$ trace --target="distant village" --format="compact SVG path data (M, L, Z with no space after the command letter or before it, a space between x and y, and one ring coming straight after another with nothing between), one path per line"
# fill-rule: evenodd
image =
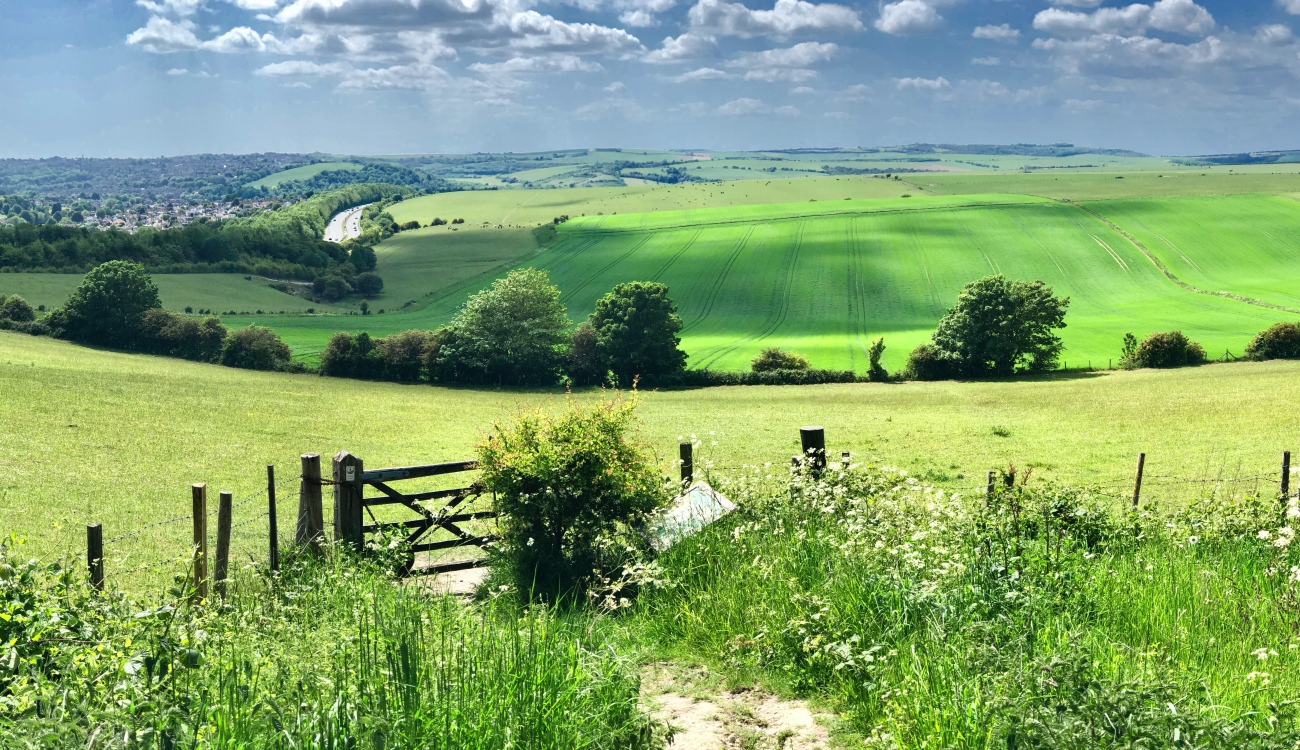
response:
M245 217L296 203L297 198L234 198L230 200L208 201L171 199L153 201L135 196L111 196L102 198L98 192L71 198L0 196L0 224L58 224L104 230L115 229L131 233L147 227L162 229L182 227L199 220L214 221Z

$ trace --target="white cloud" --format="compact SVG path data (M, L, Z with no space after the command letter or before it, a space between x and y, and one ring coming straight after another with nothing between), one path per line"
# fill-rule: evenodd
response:
M1062 108L1073 113L1082 113L1094 110L1101 106L1103 102L1099 100L1091 99L1087 100L1073 99L1066 99L1062 104Z
M607 54L628 53L644 50L639 40L624 30L586 23L569 23L530 10L514 15L509 22L509 29L516 37L510 40L509 45L516 48L532 50L557 50Z
M971 62L975 65L986 66L997 66L1001 65L1001 58L994 56L984 57L973 58Z
M844 102L860 102L865 101L871 92L871 88L865 84L855 84L842 91L835 95L834 100Z
M808 86L798 86L790 90L790 94L795 95L810 95L816 93L816 89Z
M818 74L815 70L798 68L768 68L747 71L744 75L744 80L771 83L782 82L799 83L804 83L817 78Z
M718 114L729 116L738 116L762 113L766 111L766 107L761 100L750 98L739 98L721 105L717 110Z
M182 68L173 68L167 71L168 76L183 76L188 74L188 69Z
M292 60L265 65L254 72L256 76L319 76L340 74L346 72L349 68L345 65L337 62L324 64L303 60Z
M244 10L261 11L274 10L278 8L280 4L280 0L225 0Z
M735 78L735 75L718 69L708 67L704 67L680 75L669 79L673 82L678 83L684 83L711 80L718 80Z
M783 106L775 108L774 113L778 115L792 117L799 116L801 113L797 107L791 106Z
M914 77L895 79L896 87L900 90L910 89L936 91L948 88L951 86L950 82L945 78L941 76L933 79L928 79L920 77Z
M650 113L633 100L620 97L608 97L577 108L574 112L575 119L586 121L592 121L615 117L634 122L643 122L648 119Z
M619 16L619 20L626 25L634 27L649 27L657 25L658 22L654 15L645 10L639 9L624 12Z
M428 90L437 86L452 83L452 77L438 66L414 64L355 70L348 72L340 83L338 88L346 90Z
M1159 0L1153 5L1133 4L1120 8L1104 7L1089 13L1052 8L1039 12L1034 19L1034 29L1060 35L1094 34L1140 35L1150 28L1193 36L1202 36L1213 30L1216 24L1210 13L1192 0Z
M899 0L883 6L875 23L876 30L893 35L906 35L924 33L937 29L943 21L942 17L931 4L922 0Z
M1222 62L1230 58L1231 52L1220 38L1212 36L1192 44L1178 44L1141 36L1123 36L1111 34L1098 34L1087 38L1068 40L1057 39L1035 40L1034 47L1052 54L1057 65L1073 75L1086 71L1102 72L1112 75L1128 75L1141 70L1147 76L1151 70L1161 69L1185 76L1189 68L1202 67Z
M744 37L768 36L785 37L799 32L819 30L861 30L863 26L857 13L848 7L829 3L816 4L802 0L777 0L772 10L751 10L741 3L731 3L724 0L699 0L689 12L688 17L693 30L701 30L709 34Z
M198 49L201 43L194 32L195 27L193 23L187 20L177 22L158 16L152 16L147 22L145 26L129 34L126 39L127 45L137 45L149 52L161 54Z
M473 19L488 20L493 16L493 6L486 0L296 0L275 15L279 23L312 26L340 26L362 28L388 27L393 28L408 28L446 24Z
M1278 5L1289 14L1300 15L1300 0L1277 0Z
M202 49L222 53L264 52L278 43L272 34L260 35L250 27L237 27L226 32L217 37L202 44Z
M988 25L976 27L973 31L972 36L973 38L1013 44L1019 40L1021 33L1019 29L1014 29L1008 24L1004 24L998 25Z
M688 32L675 37L666 37L663 41L660 49L652 51L643 57L644 62L655 63L674 63L702 57L716 50L716 39L712 36L696 34Z
M1293 32L1289 27L1281 24L1273 24L1260 27L1256 32L1255 39L1262 44L1270 46L1290 45L1295 39Z
M136 0L136 5L144 8L152 13L165 14L180 16L189 16L195 14L198 9L204 5L205 0Z
M727 64L740 68L805 67L821 62L829 61L838 51L838 46L832 43L804 42L788 48L772 49L759 52L743 53Z
M1094 8L1101 4L1103 0L1049 0L1049 4L1059 6L1061 5L1077 7Z
M533 73L599 72L604 69L598 63L588 62L574 55L556 55L543 57L516 57L500 63L476 63L469 66L472 71L487 75L507 75Z

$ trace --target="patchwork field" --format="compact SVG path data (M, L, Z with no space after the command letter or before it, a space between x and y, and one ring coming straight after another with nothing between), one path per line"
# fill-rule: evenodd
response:
M491 430L493 421L530 406L560 404L563 392L464 389L383 384L309 376L258 373L163 358L105 351L0 331L0 443L8 450L11 470L0 476L0 515L9 531L28 536L39 550L77 552L84 543L84 523L103 522L107 539L146 523L187 514L190 482L207 481L211 491L232 490L238 500L263 487L265 465L274 463L289 481L280 501L280 529L292 528L296 506L295 481L299 453L349 450L364 458L368 467L460 459ZM798 450L797 427L810 423L826 426L830 447L903 469L956 491L974 491L985 471L1013 461L1045 480L1122 485L1129 480L1135 453L1146 450L1151 475L1235 476L1274 473L1281 449L1300 445L1300 433L1292 414L1276 405L1300 400L1300 362L1217 364L1195 369L1084 374L1002 382L788 387L737 387L647 393L641 410L644 435L655 445L667 474L678 441L693 434L705 440L697 466L728 472L744 464L783 463ZM187 550L187 526L178 523L112 548L111 568L121 569ZM1148 493L1154 500L1177 501L1188 485L1161 486L1153 479ZM236 532L238 558L247 550L260 553L261 535ZM237 522L256 509L240 508Z

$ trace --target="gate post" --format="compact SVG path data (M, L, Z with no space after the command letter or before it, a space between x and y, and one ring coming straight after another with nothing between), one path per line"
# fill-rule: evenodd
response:
M334 523L335 540L349 543L357 553L363 550L362 516L364 485L362 481L363 467L363 460L345 451L341 451L333 459L334 503Z
M301 459L301 477L299 511L296 534L296 543L300 545L309 545L314 549L319 550L323 535L323 522L320 459L319 454L302 454Z

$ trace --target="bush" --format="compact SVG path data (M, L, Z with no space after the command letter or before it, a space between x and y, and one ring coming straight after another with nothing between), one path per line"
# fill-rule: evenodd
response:
M657 376L680 372L684 369L687 356L679 347L681 339L676 335L682 330L683 324L670 297L667 286L656 282L630 282L620 284L598 300L589 320L597 335L597 350L604 369L615 372L621 384L628 385L638 376L652 379Z
M547 272L533 269L519 269L494 282L491 287L472 296L439 335L438 350L430 378L438 382L501 385L549 385L558 381L564 361L569 324L558 288L551 284Z
M597 346L597 333L589 321L583 321L575 329L570 339L566 362L566 371L573 383L579 385L598 385L604 381L606 370L603 366Z
M858 376L851 370L839 371L833 370L808 369L804 370L774 370L762 372L744 371L685 370L679 373L658 377L655 382L657 386L675 387L749 386L753 385L805 385L858 382Z
M955 360L948 356L933 344L920 344L909 355L904 373L904 377L908 379L926 381L934 381L952 379L956 377L959 369Z
M159 308L155 308L146 312L138 326L133 348L147 352L205 362L215 362L221 354L227 330L216 317L209 317L202 321Z
M1245 353L1246 358L1254 360L1288 359L1300 359L1300 323L1278 323L1256 335L1247 346Z
M378 275L374 273L367 272L360 275L356 278L355 285L357 292L363 295L372 297L377 296L382 292L384 285L382 278Z
M495 493L502 536L499 564L512 579L520 593L544 599L581 596L596 576L624 564L627 547L648 554L648 542L640 533L649 517L667 499L666 486L654 467L650 450L633 435L635 402L617 400L586 407L570 401L566 410L557 416L538 411L522 414L514 424L497 423L491 437L477 448L484 486Z
M1205 363L1204 349L1198 343L1190 341L1181 331L1152 333L1137 346L1133 359L1138 367L1151 368L1171 368Z
M432 344L433 334L418 330L408 330L380 339L377 344L383 365L385 379L398 382L418 382L423 372L426 352Z
M382 379L383 364L375 345L368 333L364 332L353 335L346 332L339 332L332 336L321 356L320 373L327 376L366 379Z
M6 298L0 297L0 319L6 319L18 323L29 323L36 319L35 312L30 304L22 297L17 295Z
M270 370L285 369L290 363L290 349L271 329L254 325L232 332L226 339L221 355L221 365L257 370Z
M313 282L313 291L319 299L329 302L335 302L341 300L354 290L352 286L343 276L334 275L317 277Z
M889 374L881 364L881 360L885 346L883 337L875 340L871 343L868 349L869 363L867 378L869 382L887 382L889 379Z
M373 248L367 245L357 243L353 243L350 250L349 259L351 263L358 273L374 270L377 264L377 257Z
M62 309L51 316L52 326L60 331L60 335L78 341L116 346L129 346L136 335L139 323L147 311L161 306L157 287L141 264L121 260L104 263L90 271Z
M808 360L803 356L796 353L784 351L776 347L770 347L762 350L759 356L752 360L751 366L752 372L767 372L779 370L807 370L809 366Z
M1065 327L1064 316L1070 300L1055 297L1051 288L1041 282L1010 282L999 274L966 284L959 296L957 303L941 320L933 337L934 344L945 357L953 361L956 374L965 377L1009 376L1017 372L1039 372L1055 369L1063 345L1053 330Z

